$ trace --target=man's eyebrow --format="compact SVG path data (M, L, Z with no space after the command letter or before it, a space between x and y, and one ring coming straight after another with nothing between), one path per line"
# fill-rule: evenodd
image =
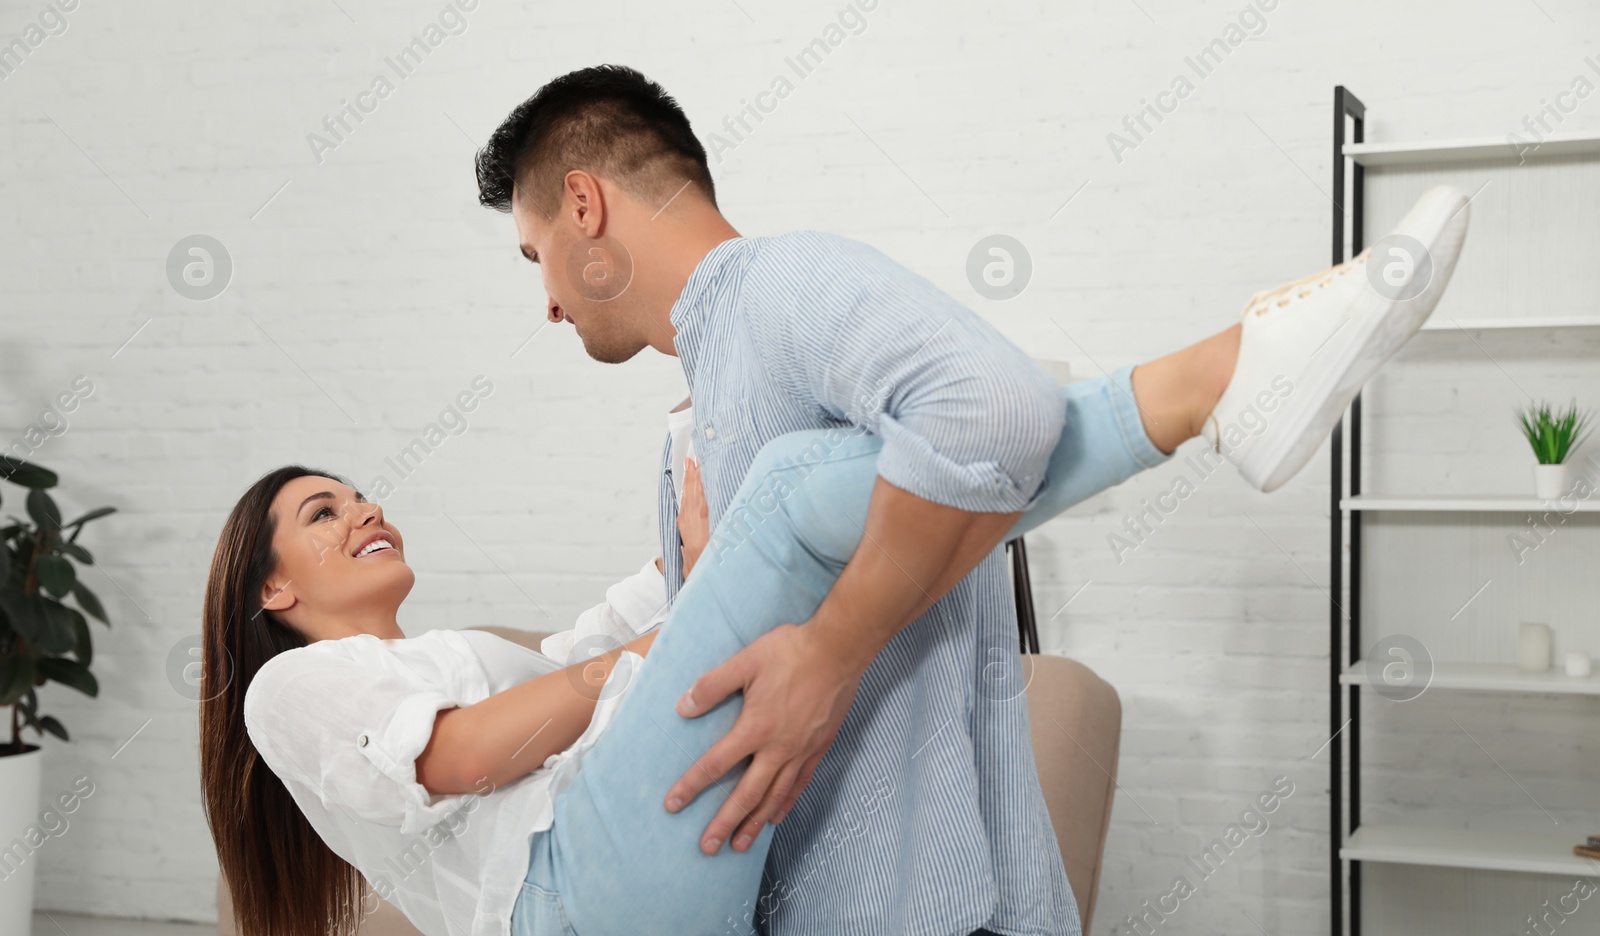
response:
M322 491L311 495L304 499L297 509L296 513L297 517L304 509L309 504L314 501L324 499L333 499L335 495L330 491ZM362 493L357 491L354 499L358 502L365 503L366 499Z

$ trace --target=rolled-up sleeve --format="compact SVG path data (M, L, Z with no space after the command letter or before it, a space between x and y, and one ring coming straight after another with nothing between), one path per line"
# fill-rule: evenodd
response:
M847 239L809 233L772 240L750 263L745 306L750 339L768 372L790 392L808 398L835 418L861 426L883 438L877 473L891 484L931 501L971 511L1004 513L1022 510L1037 493L1066 416L1064 394L1042 367L974 312L871 247Z
M665 620L668 607L664 577L652 558L639 571L608 588L605 601L581 613L573 628L552 634L541 641L541 653L568 666L614 648L642 635Z
M263 665L245 694L244 718L248 735L265 762L283 781L297 783L314 792L328 809L337 809L358 818L395 827L403 834L415 834L450 816L461 794L433 795L417 780L415 762L431 739L437 712L464 704L444 692L420 689L398 676L328 654L290 652Z

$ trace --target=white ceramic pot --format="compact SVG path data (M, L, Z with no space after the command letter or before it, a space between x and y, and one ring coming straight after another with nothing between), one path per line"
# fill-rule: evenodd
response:
M1541 500L1556 500L1565 492L1566 468L1565 464L1539 464L1534 467L1535 490L1536 496Z
M18 755L0 756L0 934L23 934L31 931L35 871L40 857L29 845L26 838L27 830L38 821L42 751L35 745L32 750Z

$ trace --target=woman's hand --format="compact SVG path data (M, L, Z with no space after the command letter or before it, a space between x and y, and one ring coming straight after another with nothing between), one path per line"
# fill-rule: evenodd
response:
M707 505L697 460L685 459L684 490L677 523L683 545L684 574L686 578L708 543L710 534Z

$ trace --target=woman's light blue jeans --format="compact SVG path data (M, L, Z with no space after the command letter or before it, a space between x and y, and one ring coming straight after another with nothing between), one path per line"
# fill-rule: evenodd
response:
M645 932L690 936L750 935L765 861L774 829L769 823L745 853L725 847L712 857L700 852L700 837L744 772L741 764L676 814L662 806L667 790L697 759L732 728L743 703L738 693L696 719L678 716L674 703L696 679L775 626L809 620L861 539L882 440L855 427L785 434L764 445L681 592L612 722L586 755L575 778L556 800L554 826L531 837L530 866L513 917L512 936L599 936ZM1068 404L1062 437L1049 462L1045 484L1007 538L1024 534L1067 508L1169 458L1148 441L1132 393L1129 367L1108 376L1063 387Z

